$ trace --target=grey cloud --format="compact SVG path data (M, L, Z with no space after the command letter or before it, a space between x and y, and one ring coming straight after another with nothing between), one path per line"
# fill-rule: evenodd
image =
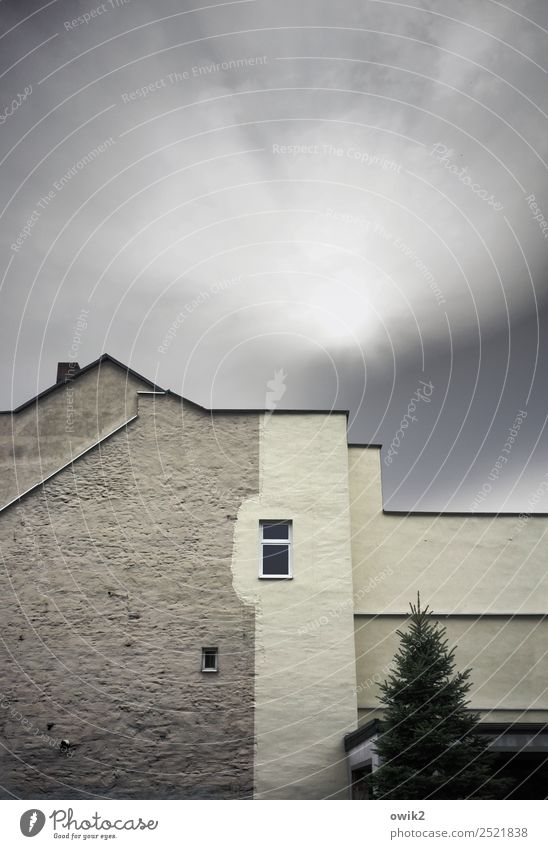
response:
M2 407L10 407L49 383L71 340L74 321L84 305L91 314L78 356L85 363L106 350L164 384L218 406L264 406L265 385L278 367L288 372L284 406L349 406L352 439L389 443L420 377L436 384L435 398L407 437L395 463L384 469L385 499L392 508L467 509L533 377L526 427L490 497L490 508L519 509L534 482L535 466L528 458L545 454L546 394L538 376L545 370L546 242L535 208L548 216L546 181L546 75L544 71L546 12L544 3L528 0L519 10L539 26L496 3L403 3L249 2L189 13L192 6L163 0L152 7L129 2L67 32L64 21L90 10L92 3L54 4L3 38L3 69L57 32L57 36L3 76L0 110L30 83L33 94L1 125L1 157L17 144L2 166L2 276L10 262L2 287ZM11 248L42 197L55 192L16 253ZM0 9L3 32L23 17L20 3L3 2ZM165 355L157 350L181 310L186 316ZM206 295L217 282L240 276L240 283ZM115 142L82 166L85 157L111 137ZM447 147L446 159L432 155L435 144ZM504 207L498 212L484 199L490 195ZM61 191L54 183L74 169ZM265 58L231 67L230 60Z

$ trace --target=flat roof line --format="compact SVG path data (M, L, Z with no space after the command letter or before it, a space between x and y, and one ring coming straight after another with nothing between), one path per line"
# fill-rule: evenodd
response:
M536 735L548 732L548 724L536 721L528 722L521 720L502 722L484 722L480 720L475 730L481 734L523 734ZM344 748L346 752L358 745L370 739L373 735L382 733L382 720L374 718L353 731L348 733L344 737ZM547 709L524 708L481 708L473 707L466 710L476 712L483 711L490 712L494 710L501 711L513 711L521 714ZM380 705L372 708L367 707L361 709L383 709Z
M474 613L458 612L446 613L430 612L434 618L532 618L541 619L548 618L548 612L518 612L514 613L510 612L488 612ZM409 612L378 612L380 613L354 611L354 617L386 619L387 618L407 618L413 615Z

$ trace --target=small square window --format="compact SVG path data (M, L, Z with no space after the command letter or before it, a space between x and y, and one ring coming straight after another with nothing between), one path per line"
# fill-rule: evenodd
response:
M218 672L218 648L214 647L204 647L202 650L202 672Z
M291 579L291 540L292 522L287 520L278 520L274 521L264 520L261 524L261 549L260 570L259 577L264 578Z

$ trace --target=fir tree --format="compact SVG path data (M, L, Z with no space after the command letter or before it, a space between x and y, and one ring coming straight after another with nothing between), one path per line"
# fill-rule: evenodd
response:
M487 750L486 741L475 732L480 715L467 709L470 669L455 674L454 648L448 651L445 629L435 621L427 606L421 611L419 594L416 605L412 605L408 632L397 631L401 643L394 659L394 670L380 687L381 700L385 707L382 730L375 747L382 763L370 778L374 798L395 799L491 799L504 798L510 789L507 781L494 777L493 757Z

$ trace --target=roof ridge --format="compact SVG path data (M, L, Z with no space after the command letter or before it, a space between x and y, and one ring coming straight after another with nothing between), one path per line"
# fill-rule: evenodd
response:
M117 366L132 376L146 383L156 391L167 392L163 388L126 365L111 355L105 352L95 360L80 369L70 378L70 382L75 380L83 374L100 365L104 362L110 362ZM65 386L67 381L59 381L46 388L30 399L24 402L11 410L1 410L0 414L15 414L30 406L42 398L51 393L61 386Z

